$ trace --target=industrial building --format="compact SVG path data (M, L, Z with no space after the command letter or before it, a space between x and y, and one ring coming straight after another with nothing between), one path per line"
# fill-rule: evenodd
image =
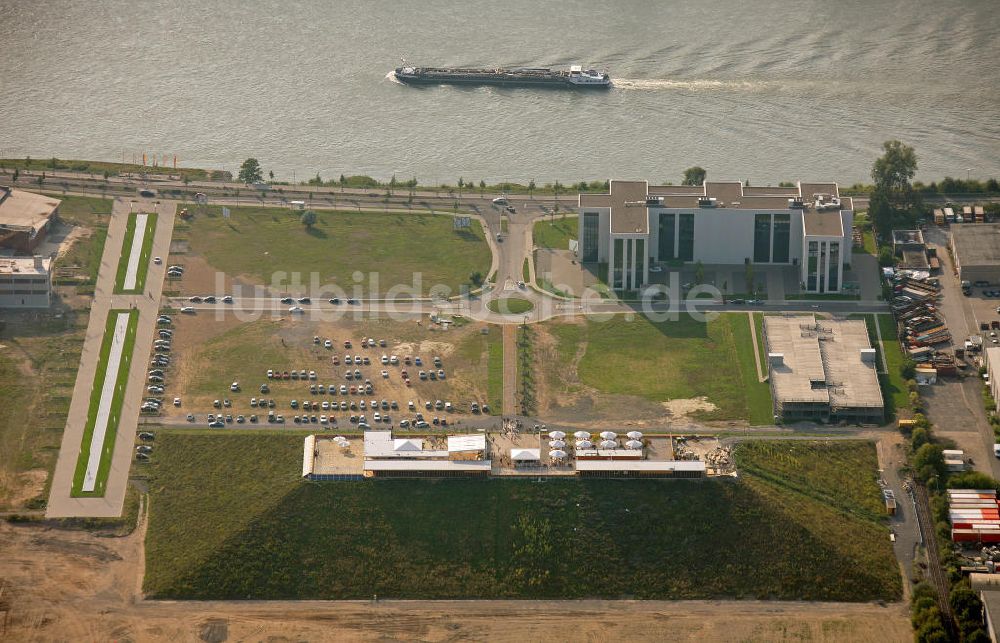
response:
M951 247L961 281L985 282L991 285L1000 284L1000 222L989 224L964 224L951 227Z
M988 346L985 351L985 364L987 368L988 385L995 403L995 411L1000 414L1000 346Z
M46 308L50 307L51 287L51 260L40 256L28 257L0 258L0 308Z
M797 267L803 291L811 293L833 293L842 291L844 266L851 265L853 202L849 197L840 197L837 183L799 183L794 187L750 187L738 182L706 182L700 186L651 186L645 181L611 180L608 194L579 194L579 260L584 263L607 263L609 286L619 290L637 290L648 284L650 268L656 263L699 262L706 264L744 264L785 265Z
M860 320L817 320L810 316L764 316L764 330L775 419L786 422L805 421L880 424L884 421L884 407L878 378L875 349L871 346L865 322Z
M31 254L42 241L58 214L60 200L48 196L27 192L9 187L0 186L0 247L9 248L18 254Z
M927 254L927 249L922 232L918 230L893 230L892 234L894 255L900 259L899 267L911 270L930 270L930 265Z

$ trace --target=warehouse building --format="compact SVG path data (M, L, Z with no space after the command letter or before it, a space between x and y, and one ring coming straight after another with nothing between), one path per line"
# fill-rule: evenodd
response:
M951 226L951 247L961 280L972 282L985 282L991 285L1000 284L1000 222L991 224L974 224Z
M800 183L794 187L750 187L738 182L706 182L700 186L651 186L645 181L611 181L608 194L579 194L579 258L582 263L607 263L609 285L618 290L637 290L648 284L650 265L659 262L694 262L741 265L745 263L796 266L806 293L834 293L842 290L844 267L851 264L853 203L849 197L841 198L837 183Z
M50 307L51 288L50 259L36 256L30 257L0 258L0 308L46 308Z
M50 197L8 187L0 186L0 247L10 248L17 254L31 254L42 241L57 216L60 200Z
M764 316L764 330L775 419L783 421L847 422L862 424L881 424L884 419L884 410L877 370L875 349L871 347L865 322L860 320L816 320L811 316Z

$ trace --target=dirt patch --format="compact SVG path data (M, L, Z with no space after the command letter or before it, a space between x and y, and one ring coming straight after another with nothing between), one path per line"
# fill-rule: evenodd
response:
M717 407L706 398L702 397L683 399L676 399L663 402L662 404L669 417L677 419L685 418L692 414L699 412L710 412L716 410Z
M15 509L23 507L29 502L43 493L48 475L47 471L43 469L33 469L15 475L8 472L0 472L0 489L4 492L0 497L3 501L3 505Z

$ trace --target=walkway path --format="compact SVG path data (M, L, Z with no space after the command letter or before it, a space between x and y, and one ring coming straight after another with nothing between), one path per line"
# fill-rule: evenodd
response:
M151 264L147 274L145 292L128 295L113 293L124 240L127 222L133 203L118 198L114 203L98 277L79 368L58 459L55 467L46 514L47 517L115 517L121 514L127 486L142 395L145 387L146 356L150 353L165 271L165 264ZM141 358L132 360L114 445L111 465L103 497L74 498L70 495L78 459L83 451L83 435L109 310L114 309L138 308L139 316L133 354ZM176 206L174 202L155 204L147 200L133 204L136 209L155 210L158 214L152 252L154 256L168 257Z
M517 414L517 326L507 323L503 327L503 387L502 416L511 417Z
M764 382L767 378L762 368L760 357L760 352L759 341L756 332L754 312L748 312L747 314L750 327L750 332L753 345L753 351L757 374L759 382Z

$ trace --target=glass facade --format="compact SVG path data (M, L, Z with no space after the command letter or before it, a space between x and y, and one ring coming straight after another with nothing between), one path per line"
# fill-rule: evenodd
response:
M765 214L759 213L755 215L754 228L754 263L769 263L771 260L771 214Z
M694 261L694 240L695 234L694 217L694 213L681 213L679 221L679 229L678 233L679 241L678 258L683 261Z
M827 291L834 292L839 289L839 280L840 248L839 242L829 242L829 266L827 276Z
M612 279L611 288L621 288L622 286L624 251L624 246L623 239L615 239L613 245Z
M775 263L788 263L790 258L790 214L773 214L773 241L771 262Z
M814 293L817 289L819 260L819 243L816 241L810 241L808 245L806 290Z
M633 245L631 240L624 240L625 252L625 257L623 275L624 282L623 283L623 288L631 288L631 275L633 263Z
M671 213L661 213L659 216L658 229L658 259L661 261L668 261L676 259L675 248L675 214Z
M643 284L644 280L645 268L647 260L646 243L646 239L638 239L635 241L636 247L635 253L636 261L635 283L633 287L637 287Z
M582 246L581 253L581 261L586 262L597 262L599 255L599 214L591 212L584 213Z

